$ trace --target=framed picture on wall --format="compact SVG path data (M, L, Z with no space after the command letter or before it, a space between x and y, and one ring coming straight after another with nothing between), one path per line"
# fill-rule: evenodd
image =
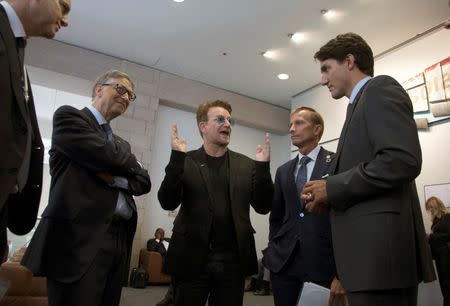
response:
M447 100L449 100L450 98L450 57L447 58L440 63L441 65L442 74L444 89L445 87L445 95Z
M413 88L424 84L424 77L423 73L420 73L415 76L410 78L404 82L403 83L402 85L405 89L406 90L412 89Z
M424 73L425 77L426 89L427 89L428 97L430 103L442 101L446 99L442 74L441 65L442 64L438 63L426 69Z
M413 108L414 113L420 112L424 112L429 110L428 99L427 92L425 84L422 84L422 85L414 87L414 88L407 90L408 95L409 95L412 102Z

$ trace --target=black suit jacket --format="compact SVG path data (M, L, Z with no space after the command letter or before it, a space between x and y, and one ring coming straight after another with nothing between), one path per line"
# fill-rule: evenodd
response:
M303 217L300 217L301 205L295 182L294 174L298 161L298 157L287 162L278 168L275 179L275 187L270 218L269 246L264 252L263 263L271 271L277 273L283 269L298 242L302 261L299 266L302 271L297 271L299 275L309 275L307 281L323 282L332 280L336 273L332 246L330 221L329 212L313 214L302 209ZM319 152L310 180L320 179L328 173L334 153L321 148Z
M131 195L139 195L149 192L151 184L147 171L141 167L132 153L128 142L113 134L114 141L108 141L106 134L88 109L79 110L69 106L63 106L54 113L53 124L52 147L50 153L50 173L52 177L50 189L49 202L22 261L35 275L45 276L63 282L73 282L79 279L90 265L98 251L109 227L116 207L119 190L110 186L96 176L96 173L105 171L113 175L127 177L130 190L124 191L129 200L133 200ZM136 227L136 212L127 223L127 239L129 243L128 260L130 256L131 247ZM124 270L124 277L128 274Z
M4 207L8 206L7 215L0 222L0 229L5 230L5 221L11 231L20 235L26 234L34 227L38 211L42 187L42 173L44 149L39 131L31 89L28 105L26 105L22 84L23 68L20 63L16 44L16 40L12 31L4 8L0 5L0 69L1 73L0 84L1 101L0 106L0 145L2 149L2 155L0 165L0 204L1 216L5 212ZM29 174L26 186L19 194L10 195L17 182L18 171L23 161L26 147L28 133L32 133L31 157ZM26 80L29 84L27 75Z
M365 84L356 97L351 110L347 116L339 141L335 161L332 166L331 175L327 181L327 194L332 208L331 219L335 258L338 274L343 285L349 291L390 289L414 286L421 280L435 280L429 247L426 240L420 205L414 180L421 171L421 150L411 102L407 94L398 82L388 76L377 76Z
M156 242L156 238L152 238L147 241L147 249L148 251L152 251L160 253L163 256L165 256L167 252L166 248L164 244L160 239L159 243L157 240ZM167 239L162 239L168 241L170 241Z
M174 222L173 233L166 258L168 267L169 273L181 278L192 278L202 272L207 260L210 232L213 219L213 199L210 195L213 191L206 163L204 149L200 149L186 153L172 151L170 161L166 169L166 174L158 193L158 198L163 209L173 210L180 206L178 214ZM273 191L273 183L270 175L269 162L257 162L241 154L229 150L229 182L230 202L238 249L240 269L244 275L257 274L257 261L254 237L255 232L251 224L249 215L250 205L259 213L265 214L270 211Z

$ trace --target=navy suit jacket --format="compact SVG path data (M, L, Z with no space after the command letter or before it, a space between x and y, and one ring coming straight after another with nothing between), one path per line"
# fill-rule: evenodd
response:
M317 214L312 214L301 208L300 198L296 187L294 173L298 161L298 157L285 163L277 169L270 221L269 244L264 253L263 264L274 273L282 271L297 244L299 244L299 250L303 259L299 266L302 271L296 271L300 274L307 275L306 281L330 281L336 274L332 245L329 212ZM321 148L319 152L310 180L320 179L328 173L328 169L334 156L333 153Z

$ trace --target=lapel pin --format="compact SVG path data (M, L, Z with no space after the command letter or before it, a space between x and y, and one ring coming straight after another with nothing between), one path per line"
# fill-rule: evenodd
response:
M331 155L327 154L329 155L326 155L326 162L329 163L331 162Z

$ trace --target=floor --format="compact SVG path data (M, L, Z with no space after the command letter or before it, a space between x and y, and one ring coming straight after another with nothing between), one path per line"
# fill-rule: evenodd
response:
M121 301L120 306L154 306L158 302L163 299L168 287L166 286L149 286L143 289L136 289L128 287L123 288ZM256 296L251 292L246 292L244 296L244 306L273 306L273 296Z

